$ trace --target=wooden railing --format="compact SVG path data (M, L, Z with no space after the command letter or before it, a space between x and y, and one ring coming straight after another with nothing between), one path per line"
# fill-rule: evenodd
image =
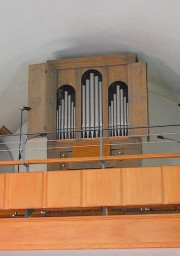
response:
M133 160L140 159L138 160L149 159L158 159L175 158L179 158L180 156L180 152L173 152L175 153L170 153L148 154L128 155L107 156L98 157L100 156L95 157L91 157L71 158L56 158L52 159L34 160L25 160L23 163L21 160L11 161L0 161L0 166L21 165L25 164L26 165L42 164L55 163L72 163L89 162L108 161L112 161L117 160L121 161L122 160Z
M180 205L180 166L164 166L160 167L118 168L76 171L32 172L0 174L0 212L21 209L70 209L76 208L110 206L134 207L159 206ZM0 250L31 250L92 249L153 248L171 247L178 248L180 245L180 217L179 213L174 214L153 214L131 215L102 216L58 217L51 217L11 218L0 218ZM54 163L62 161L80 161L75 159L49 159L47 160L32 160L26 161L26 164L37 164ZM162 154L159 155L118 156L115 160L120 160L125 158L132 159L158 158L162 158ZM23 164L19 161L13 161L9 162L0 162L1 165L14 165ZM165 157L179 157L180 153L163 155ZM89 159L94 161L99 158Z
M140 206L163 205L173 205L180 204L180 166L164 166L160 167L151 167L129 168L119 169L121 168L89 170L44 172L22 173L12 173L0 174L0 210L19 209L40 209L89 207L118 206Z

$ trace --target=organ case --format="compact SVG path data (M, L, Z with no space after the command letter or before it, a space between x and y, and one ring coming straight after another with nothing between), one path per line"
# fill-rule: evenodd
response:
M32 109L28 121L28 133L37 132L57 132L57 136L50 135L56 141L48 143L48 157L59 157L72 156L73 152L73 146L76 141L87 143L87 141L99 141L100 129L103 129L103 137L109 138L110 150L111 155L121 152L126 154L141 153L141 137L148 134L148 130L144 128L131 129L134 127L143 127L148 125L147 102L146 71L146 64L138 62L135 54L123 54L125 55L101 56L84 58L64 59L53 61L49 61L45 64L33 65L30 66L29 86L29 105ZM49 150L58 143L59 147L65 145L68 150ZM62 169L66 168L73 169L73 166L54 166L49 169ZM119 151L116 144L116 150L113 149L113 138L118 139L119 145ZM109 165L109 167L120 165L114 163ZM121 166L126 167L129 163L122 163ZM91 168L92 164L88 164L86 168ZM136 161L133 166L140 165ZM121 150L123 145L125 150Z

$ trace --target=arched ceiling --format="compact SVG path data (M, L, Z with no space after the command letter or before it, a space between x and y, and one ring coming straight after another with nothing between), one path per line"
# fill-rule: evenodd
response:
M148 64L148 86L149 92L155 93L179 103L180 99L180 53L179 49L180 41L180 17L179 13L180 7L180 0L153 0L149 1L141 0L64 0L1 0L0 17L0 30L1 36L0 47L0 127L4 125L13 132L17 129L20 121L19 107L27 104L28 70L28 64L40 63L50 59L54 59L72 57L129 52L137 53L139 61L146 61Z

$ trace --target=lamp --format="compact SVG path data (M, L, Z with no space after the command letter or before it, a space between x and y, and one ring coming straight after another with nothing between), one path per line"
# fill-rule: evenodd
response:
M19 149L18 160L20 160L22 158L21 153L21 147L22 133L22 128L23 114L24 111L28 111L32 109L31 108L27 106L22 106L18 108L21 110L20 126L20 132L19 145ZM19 171L19 164L18 166L18 173Z
M165 139L174 141L180 143L180 140L178 140L171 138L165 137L161 135L158 135L157 138L160 139Z

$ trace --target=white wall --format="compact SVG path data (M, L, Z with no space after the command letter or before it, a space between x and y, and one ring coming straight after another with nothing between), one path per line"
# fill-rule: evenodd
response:
M180 108L177 103L157 95L149 93L149 121L150 125L157 125L176 124L180 124ZM161 140L157 139L157 134L167 137L175 139L180 140L180 126L176 127L156 128L150 129L150 143L143 142L143 153L147 153L180 152L180 143L177 142ZM180 164L180 158L168 159L145 160L143 165L173 165Z
M40 138L36 137L38 138L29 139L27 140L25 148L25 159L29 159L27 160L34 159L47 159L47 139L45 138ZM19 139L20 141L19 134L19 129L14 133L18 135L16 136L5 136L3 140L11 151L11 155L12 153L13 160L18 160L19 146ZM30 167L30 171L46 171L47 169L47 165L31 165ZM22 128L22 133L27 133L27 124L25 123ZM20 172L25 171L27 171L26 170L25 166L20 166ZM17 167L15 167L15 171L17 172Z

